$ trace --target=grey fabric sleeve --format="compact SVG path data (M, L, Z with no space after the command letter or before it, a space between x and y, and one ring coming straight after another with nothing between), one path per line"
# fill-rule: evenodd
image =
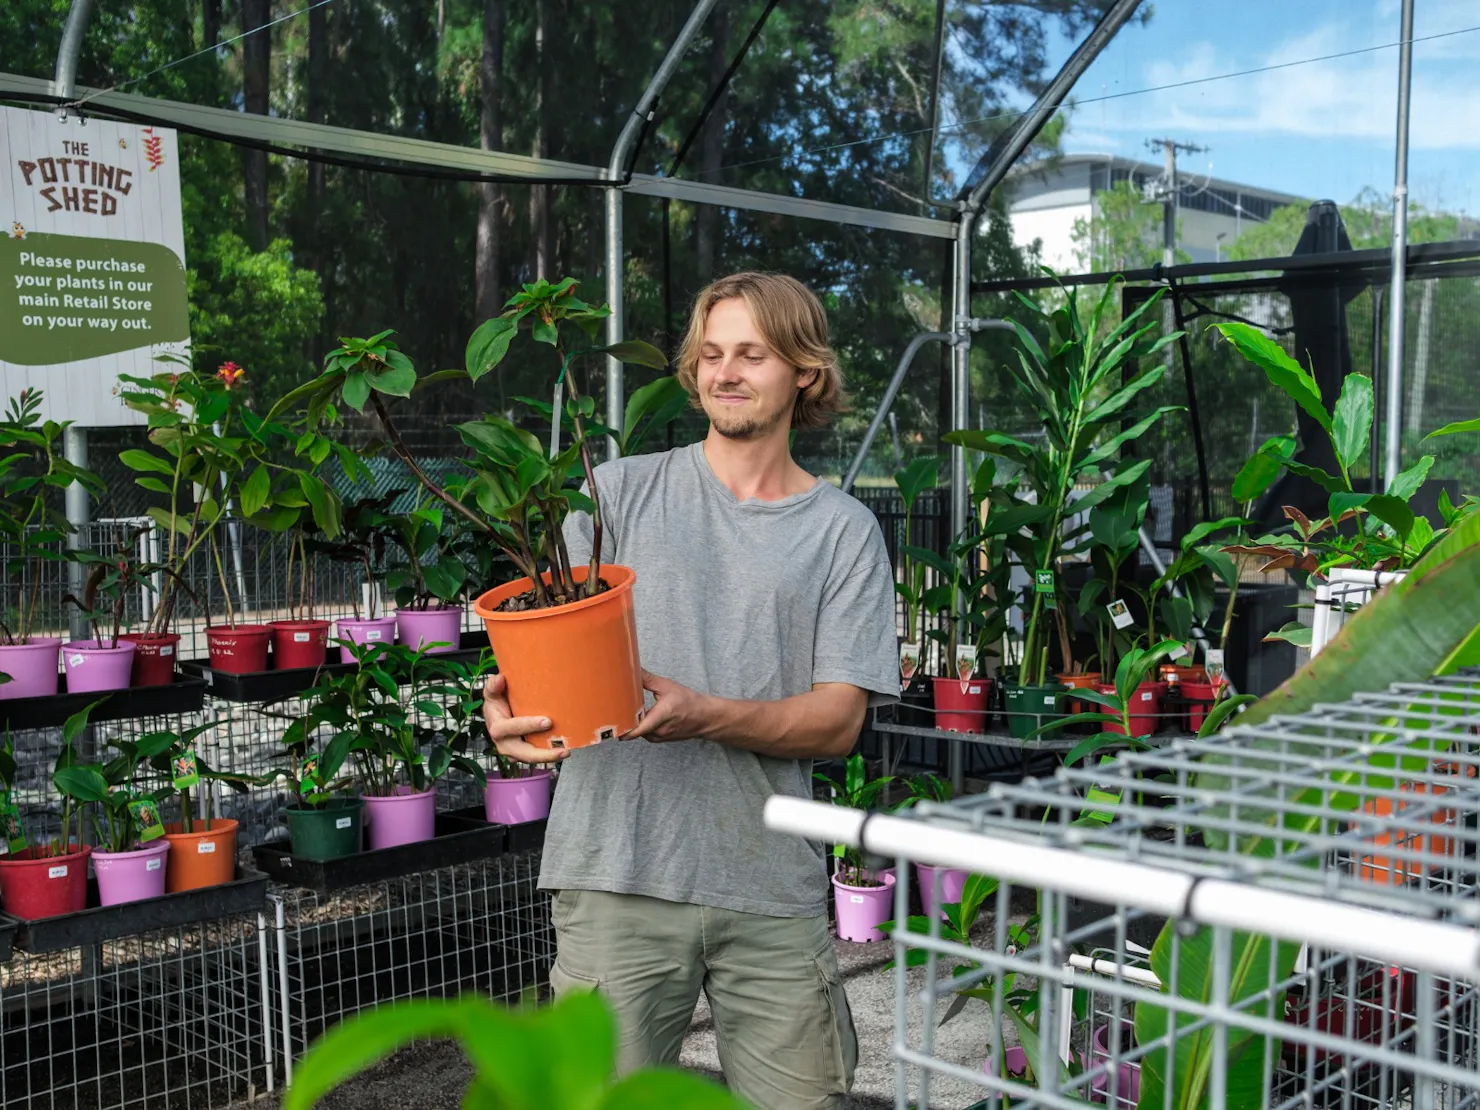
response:
M812 672L812 683L847 683L868 691L870 708L899 701L900 689L893 572L886 557L857 568L846 574L824 597L817 621Z

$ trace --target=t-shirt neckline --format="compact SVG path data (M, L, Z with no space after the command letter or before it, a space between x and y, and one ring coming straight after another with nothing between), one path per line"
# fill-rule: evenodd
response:
M738 508L754 508L766 510L786 508L797 504L816 496L826 482L819 477L811 487L804 491L776 500L766 500L754 498L740 499L714 472L703 450L703 440L689 446L691 460L705 482L718 493L725 503Z

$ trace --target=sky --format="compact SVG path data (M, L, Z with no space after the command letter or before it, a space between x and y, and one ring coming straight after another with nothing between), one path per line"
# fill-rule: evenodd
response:
M1146 149L1145 140L1158 136L1208 147L1207 152L1181 155L1182 171L1316 198L1350 202L1364 187L1374 188L1386 203L1393 191L1401 8L1399 0L1147 0L1152 13L1147 24L1126 27L1078 82L1063 150L1073 153L1113 153L1159 163L1161 156ZM1428 208L1473 214L1480 212L1480 0L1415 0L1410 172L1410 199ZM1055 45L1054 67L1075 45L1062 39ZM1161 91L1143 90L1190 81L1198 83Z

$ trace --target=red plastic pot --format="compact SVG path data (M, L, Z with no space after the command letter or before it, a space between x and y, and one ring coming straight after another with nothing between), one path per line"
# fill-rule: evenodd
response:
M206 631L209 658L212 669L232 674L261 672L267 670L267 652L269 640L269 628L256 623L230 626L209 626Z
M934 727L942 730L967 733L981 733L986 731L991 682L989 678L973 678L963 684L958 678L932 678L934 704L936 712Z
M37 856L34 846L0 858L0 910L13 916L30 920L81 911L86 905L88 860L92 847L85 845L64 855Z
M326 620L281 620L269 622L273 648L273 669L278 670L321 667L325 662L328 630L330 622Z
M1188 701L1187 712L1187 721L1189 730L1195 733L1202 727L1208 713L1216 699L1216 689L1211 682L1197 682L1184 680L1180 683L1182 696Z
M169 685L173 680L175 663L178 656L179 634L148 635L140 633L122 633L118 639L135 644L131 681L134 687Z
M1162 699L1163 687L1158 681L1143 682L1132 692L1129 712L1131 735L1138 738L1148 736L1157 730ZM1101 684L1097 688L1100 693L1113 695L1117 692L1114 684ZM1105 731L1125 736L1125 729L1119 725L1106 725Z

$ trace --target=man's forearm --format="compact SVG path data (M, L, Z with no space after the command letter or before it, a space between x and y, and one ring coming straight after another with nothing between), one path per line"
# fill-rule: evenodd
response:
M757 753L784 759L831 758L844 756L851 750L861 730L867 707L867 693L857 688L840 684L827 684L801 695L773 701L746 700L706 697L704 738Z

